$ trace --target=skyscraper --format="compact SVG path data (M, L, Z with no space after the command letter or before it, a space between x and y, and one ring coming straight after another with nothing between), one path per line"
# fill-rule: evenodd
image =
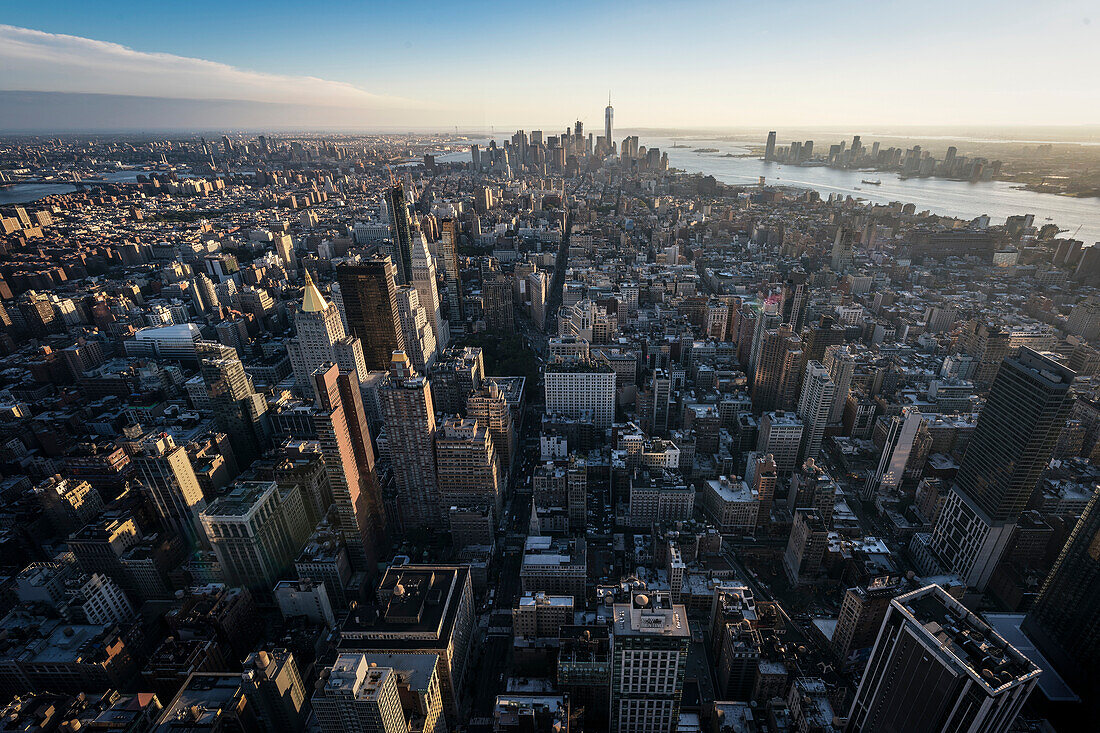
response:
M775 159L776 135L776 131L771 131L768 133L764 157L764 161L771 161Z
M289 569L309 535L310 530L300 489L297 485L281 488L273 481L240 481L233 485L228 493L212 501L200 516L205 533L229 582L247 587L262 597L268 597L276 580Z
M418 375L403 351L394 351L392 356L388 375L379 388L379 395L385 429L386 448L396 484L398 521L403 532L444 528L435 460L436 421L428 379Z
M398 310L405 342L405 350L415 368L422 373L426 373L436 361L438 349L434 328L429 322L428 315L422 304L419 291L411 286L403 286L397 289Z
M166 527L175 531L186 541L193 542L198 538L204 538L198 515L207 505L185 447L176 445L170 434L162 433L148 436L141 442L133 459L138 475L160 518Z
M845 345L826 348L824 366L828 369L835 386L834 395L834 402L829 415L829 423L837 423L842 419L855 370L855 359Z
M670 595L665 592L656 591L632 595L630 602L614 604L612 615L612 653L611 730L620 733L672 733L677 728L691 638L685 606L672 603Z
M402 285L410 284L412 272L412 224L410 218L409 208L402 183L396 181L387 191L387 199L391 213L393 234L393 242L395 255L394 260L397 282Z
M848 733L928 733L956 731L975 733L1000 733L1009 729L1036 683L1041 670L996 634L987 624L937 585L930 585L892 599L849 712Z
M878 495L887 494L897 489L900 485L923 419L919 411L914 407L904 407L901 415L889 417L890 424L878 467L875 473L869 476L862 495L863 501L871 501Z
M986 405L981 412L958 473L932 537L932 548L948 570L958 573L973 589L984 589L1010 538L1017 518L1026 505L1043 470L1050 460L1055 443L1072 407L1070 389L1075 373L1054 360L1024 347L1017 356L1005 358L993 381Z
M820 451L829 416L834 400L835 386L828 372L820 362L812 361L807 366L797 412L804 425L804 429L799 457L800 465L808 458L816 457Z
M374 455L357 377L354 372L345 372L330 364L318 368L313 374L317 404L314 419L336 510L339 530L344 538L352 564L358 570L370 572L373 568L380 548L385 544L385 520L380 489L374 462Z
M439 248L444 280L446 285L447 316L451 331L457 331L462 327L464 320L464 307L462 299L461 282L461 272L459 268L457 252L459 236L457 222L450 218L444 218L440 224L440 239Z
M322 733L408 733L409 729L401 703L396 671L392 668L370 665L363 654L344 653L339 655L327 674L317 686L312 699L314 712Z
M247 373L235 349L212 343L200 346L200 369L218 428L228 436L238 467L245 469L266 450L270 430L266 399L253 388L252 379Z
M444 421L436 439L436 457L442 512L453 506L464 507L493 506L495 516L499 516L503 501L503 495L500 469L492 438L488 430L475 419L455 416Z
M1094 693L1096 680L1100 679L1100 494L1094 494L1069 538L1041 590L1038 598L1023 623L1024 632L1064 679L1084 698L1089 698L1090 682ZM1094 709L1100 704L1094 698L1089 701Z
M510 408L499 386L494 383L490 383L470 396L467 401L467 415L477 420L478 424L486 428L492 436L494 447L498 460L502 477L506 478L509 474L517 446L517 436Z
M404 350L405 346L397 304L394 264L387 258L375 258L337 265L336 272L348 324L353 335L361 340L367 370L383 370L388 368L393 351Z
M484 314L487 331L492 334L510 334L514 332L513 302L513 290L511 282L500 274L483 285L484 299Z
M250 704L255 706L262 725L266 731L288 731L299 730L304 724L309 710L304 686L294 656L289 650L278 648L270 651L253 652L245 659L242 677L242 687Z
M417 290L421 305L425 310L429 323L433 330L438 350L447 346L449 332L448 325L443 318L437 286L437 275L434 260L429 252L423 235L418 232L413 237L411 260L411 285Z
M287 344L297 388L307 394L312 396L314 384L311 375L320 365L334 362L344 370L354 369L361 378L366 375L367 369L361 341L357 338L347 336L336 304L326 300L306 270L302 305L295 316L296 337Z
M613 121L614 111L612 106L609 91L609 98L607 107L605 109L605 114L604 137L607 145L610 152L613 152L614 145L613 132Z

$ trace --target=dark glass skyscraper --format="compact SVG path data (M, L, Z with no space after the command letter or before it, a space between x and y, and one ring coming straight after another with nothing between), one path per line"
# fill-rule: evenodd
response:
M400 284L405 285L410 283L412 270L411 247L412 228L408 206L402 184L396 182L387 192L394 236L394 248L397 255L395 265L397 278Z
M1091 696L1100 678L1100 495L1094 495L1071 534L1033 607L1023 623L1023 629L1036 646L1083 699ZM1100 707L1094 697L1091 705Z
M1075 373L1054 360L1027 348L1022 348L1018 355L1005 358L999 367L953 486L932 536L931 547L946 570L957 573L972 588L984 590L1009 541L1017 519L1027 503L1043 470L1050 460L1056 440L1073 404L1069 392Z
M974 433L968 445L956 480L958 488L994 521L1014 520L1023 510L1052 454L1053 448L1072 406L1069 389L1075 375L1073 371L1031 349L1023 348L1018 355L1004 359L991 387L987 403L982 410Z
M366 367L371 370L384 370L388 368L393 351L403 351L405 347L404 336L401 328L394 277L394 266L388 258L374 258L340 265L336 269L337 280L340 286L348 326L354 336L361 339Z

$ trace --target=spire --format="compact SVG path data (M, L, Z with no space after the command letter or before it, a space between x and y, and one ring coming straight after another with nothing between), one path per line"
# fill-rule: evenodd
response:
M306 269L305 276L305 282L302 308L302 312L322 312L327 308L328 304L325 300L321 292L314 283L308 269Z
M541 536L538 517L534 497L532 497L531 508L531 512L529 521L528 536Z

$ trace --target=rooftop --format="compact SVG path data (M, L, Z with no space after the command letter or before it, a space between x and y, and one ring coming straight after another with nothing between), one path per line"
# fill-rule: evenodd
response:
M1025 682L1040 674L1039 668L1001 637L986 623L937 585L930 585L895 598L891 605L924 631L929 643L947 659L964 668L966 672L990 694Z

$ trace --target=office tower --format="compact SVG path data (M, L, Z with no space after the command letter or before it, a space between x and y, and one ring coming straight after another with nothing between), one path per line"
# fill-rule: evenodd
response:
M767 412L761 417L756 449L762 454L771 455L780 474L789 475L799 466L799 455L805 428L804 424L795 414L781 411Z
M848 588L842 601L836 627L830 640L836 655L845 669L863 665L876 639L892 599L900 592L902 586L900 577L886 575L873 578L869 583Z
M494 508L495 515L499 517L503 502L502 480L492 438L487 429L472 418L461 418L457 416L445 419L436 438L436 460L439 490L442 502L441 513L453 506L465 508L489 505Z
M789 281L783 285L783 298L782 302L783 322L790 324L794 333L798 334L802 332L805 321L809 297L809 289L805 283Z
M354 372L343 372L334 365L325 365L314 372L316 407L314 418L332 497L335 505L338 528L347 545L349 557L356 570L372 572L382 547L386 544L386 524L370 435L357 378Z
M568 694L571 708L585 730L606 730L609 723L609 702L611 682L611 640L606 626L578 626L566 625L559 629L559 648L557 666L557 688Z
M628 603L614 603L612 617L612 646L611 730L620 733L671 733L677 729L691 636L685 606L673 603L668 593L655 591L634 594Z
M767 331L777 328L781 322L781 300L776 296L771 296L759 305L753 304L750 308L750 314L755 317L750 319L752 326L752 336L748 356L748 366L747 373L750 379L754 381L764 341L764 335Z
M936 585L930 585L892 599L850 709L847 729L848 733L928 733L956 731L975 733L1001 733L1009 729L1036 683L1041 670L1002 639L986 623Z
M282 731L296 731L302 729L309 711L304 686L293 654L288 649L276 648L269 651L252 652L245 660L242 675L242 688L249 703L255 707L259 724L266 733L276 733Z
M1063 678L1085 699L1095 688L1096 680L1100 679L1100 494L1094 494L1086 507L1043 585L1038 598L1022 624L1023 631ZM1097 701L1092 698L1089 702L1095 709Z
M1072 309L1066 323L1066 330L1086 340L1093 340L1100 337L1100 297L1092 296L1075 305Z
M58 474L45 479L34 488L33 493L55 532L66 535L78 529L97 518L104 508L102 498L89 482L65 479Z
M336 272L347 322L352 334L361 341L367 369L373 371L387 369L394 350L403 350L405 346L397 302L394 265L388 258L375 258L337 265Z
M395 182L387 191L387 199L392 220L395 276L399 285L410 285L412 273L412 239L414 226L412 222L403 186L400 182Z
M923 421L923 417L915 407L903 407L901 415L891 417L886 440L877 469L874 474L869 476L862 495L863 501L872 501L878 496L889 495L896 491L901 484L905 470L913 450L914 444Z
M177 446L168 433L147 436L139 445L132 459L145 490L165 527L178 533L180 537L191 543L204 536L199 518L200 512L206 508L206 503L186 450L183 446Z
M411 262L412 260L411 284L417 291L421 305L425 311L439 349L445 348L448 342L449 328L443 317L437 286L437 276L435 264L422 234L417 232L413 240Z
M410 286L404 286L397 289L398 311L404 337L406 352L417 371L424 373L433 365L437 357L437 343L434 330L428 319L426 311L421 304L419 291Z
M429 372L433 404L437 412L445 414L462 414L466 408L469 396L482 387L485 375L483 353L481 347L461 347L453 346L444 351L439 360Z
M530 316L533 324L537 330L542 331L546 328L547 302L549 297L550 279L546 272L539 270L528 274L526 280L528 293L530 298Z
M777 486L777 468L774 458L771 454L758 454L754 457L750 457L748 461L752 464L746 472L746 478L751 478L751 487L756 495L759 506L757 514L757 520L756 531L766 528L769 524Z
M613 119L614 111L611 104L610 93L609 96L608 104L605 110L604 138L610 152L614 152L614 140L612 136L613 132Z
M809 333L805 344L806 360L824 361L827 349L832 346L839 346L843 344L845 334L843 329L836 326L833 318L829 316L822 316L819 322L810 327Z
M449 730L457 729L460 721L459 714L467 673L475 623L475 612L470 568L466 565L394 565L387 570L377 590L375 609L362 607L351 613L342 626L340 647L342 651L362 653L375 658L384 655L419 655L436 659L440 692Z
M1072 407L1070 389L1075 373L1053 360L1025 347L1018 355L1004 359L991 386L987 401L968 444L958 473L932 537L932 547L947 569L960 575L970 588L984 589L1010 538L1017 518L1028 502L1041 473L1050 461L1055 443Z
M511 409L500 387L495 383L490 383L470 396L467 401L467 416L476 419L479 425L485 427L491 435L501 474L502 481L506 481L511 469L513 460L516 455L518 436L513 422Z
M754 411L765 412L776 409L791 409L795 407L804 364L800 338L794 334L790 324L781 324L778 328L765 331L763 335L752 386L752 399Z
M853 243L853 234L842 228L838 228L831 253L831 266L834 271L840 273L845 273L854 266Z
M228 493L213 500L199 516L206 536L228 581L234 585L245 586L260 596L267 596L276 580L287 571L309 535L310 530L301 493L296 486L281 490L274 481L240 481L233 485Z
M827 423L835 398L835 386L828 372L820 362L812 361L807 366L797 413L803 423L804 429L798 462L802 463L808 458L816 457L820 451Z
M369 664L364 654L342 653L317 684L312 699L312 707L322 733L408 733L409 729L401 703L397 682L397 672L392 668Z
M281 580L276 583L273 590L274 599L284 619L299 616L304 617L316 624L322 624L332 631L336 629L336 617L324 580L309 578L300 578L296 580Z
M550 364L546 366L544 376L545 403L547 412L553 412L572 419L589 421L600 431L610 427L615 416L616 373L610 366L590 361L583 362Z
M294 244L291 235L284 232L274 234L273 241L277 255L286 267L288 274L292 277L296 275L297 271L297 261L294 252Z
M669 422L672 411L671 406L674 399L674 395L672 387L673 381L667 370L659 368L654 370L651 391L651 401L648 424L648 429L651 434L658 435L665 435L670 427Z
M769 131L767 138L764 159L766 161L770 161L775 160L776 132L774 131Z
M834 392L834 400L829 417L829 423L838 423L842 418L855 371L855 359L846 346L826 348L824 366L829 372L835 387Z
M795 509L794 518L782 562L789 581L794 586L814 582L820 577L822 570L822 562L828 539L828 526L820 513L815 509Z
M487 332L494 335L505 334L510 334L514 332L513 300L512 286L507 278L499 275L484 284L484 315Z
M404 351L394 351L392 356L388 375L379 388L388 457L394 476L397 501L398 520L402 532L442 529L444 525L436 471L434 447L436 432L435 414L428 379L417 374Z
M367 370L362 344L358 338L347 336L336 304L326 301L307 270L302 304L295 316L296 337L287 344L298 390L312 397L314 387L312 374L321 365L335 363L343 370L355 370L358 375L365 377Z
M440 238L439 248L441 265L443 269L443 277L446 284L447 317L450 324L450 330L455 331L459 330L464 325L464 305L462 297L461 280L461 272L457 256L459 235L457 222L451 218L444 218L440 224Z
M266 401L263 395L255 392L251 379L234 349L218 345L214 345L200 350L202 376L207 388L211 406L218 428L228 436L238 466L244 469L263 453L266 448L270 432Z
M718 682L715 699L750 701L759 666L763 641L758 630L758 617L752 592L744 585L730 581L719 581L714 588L710 612L710 630Z

